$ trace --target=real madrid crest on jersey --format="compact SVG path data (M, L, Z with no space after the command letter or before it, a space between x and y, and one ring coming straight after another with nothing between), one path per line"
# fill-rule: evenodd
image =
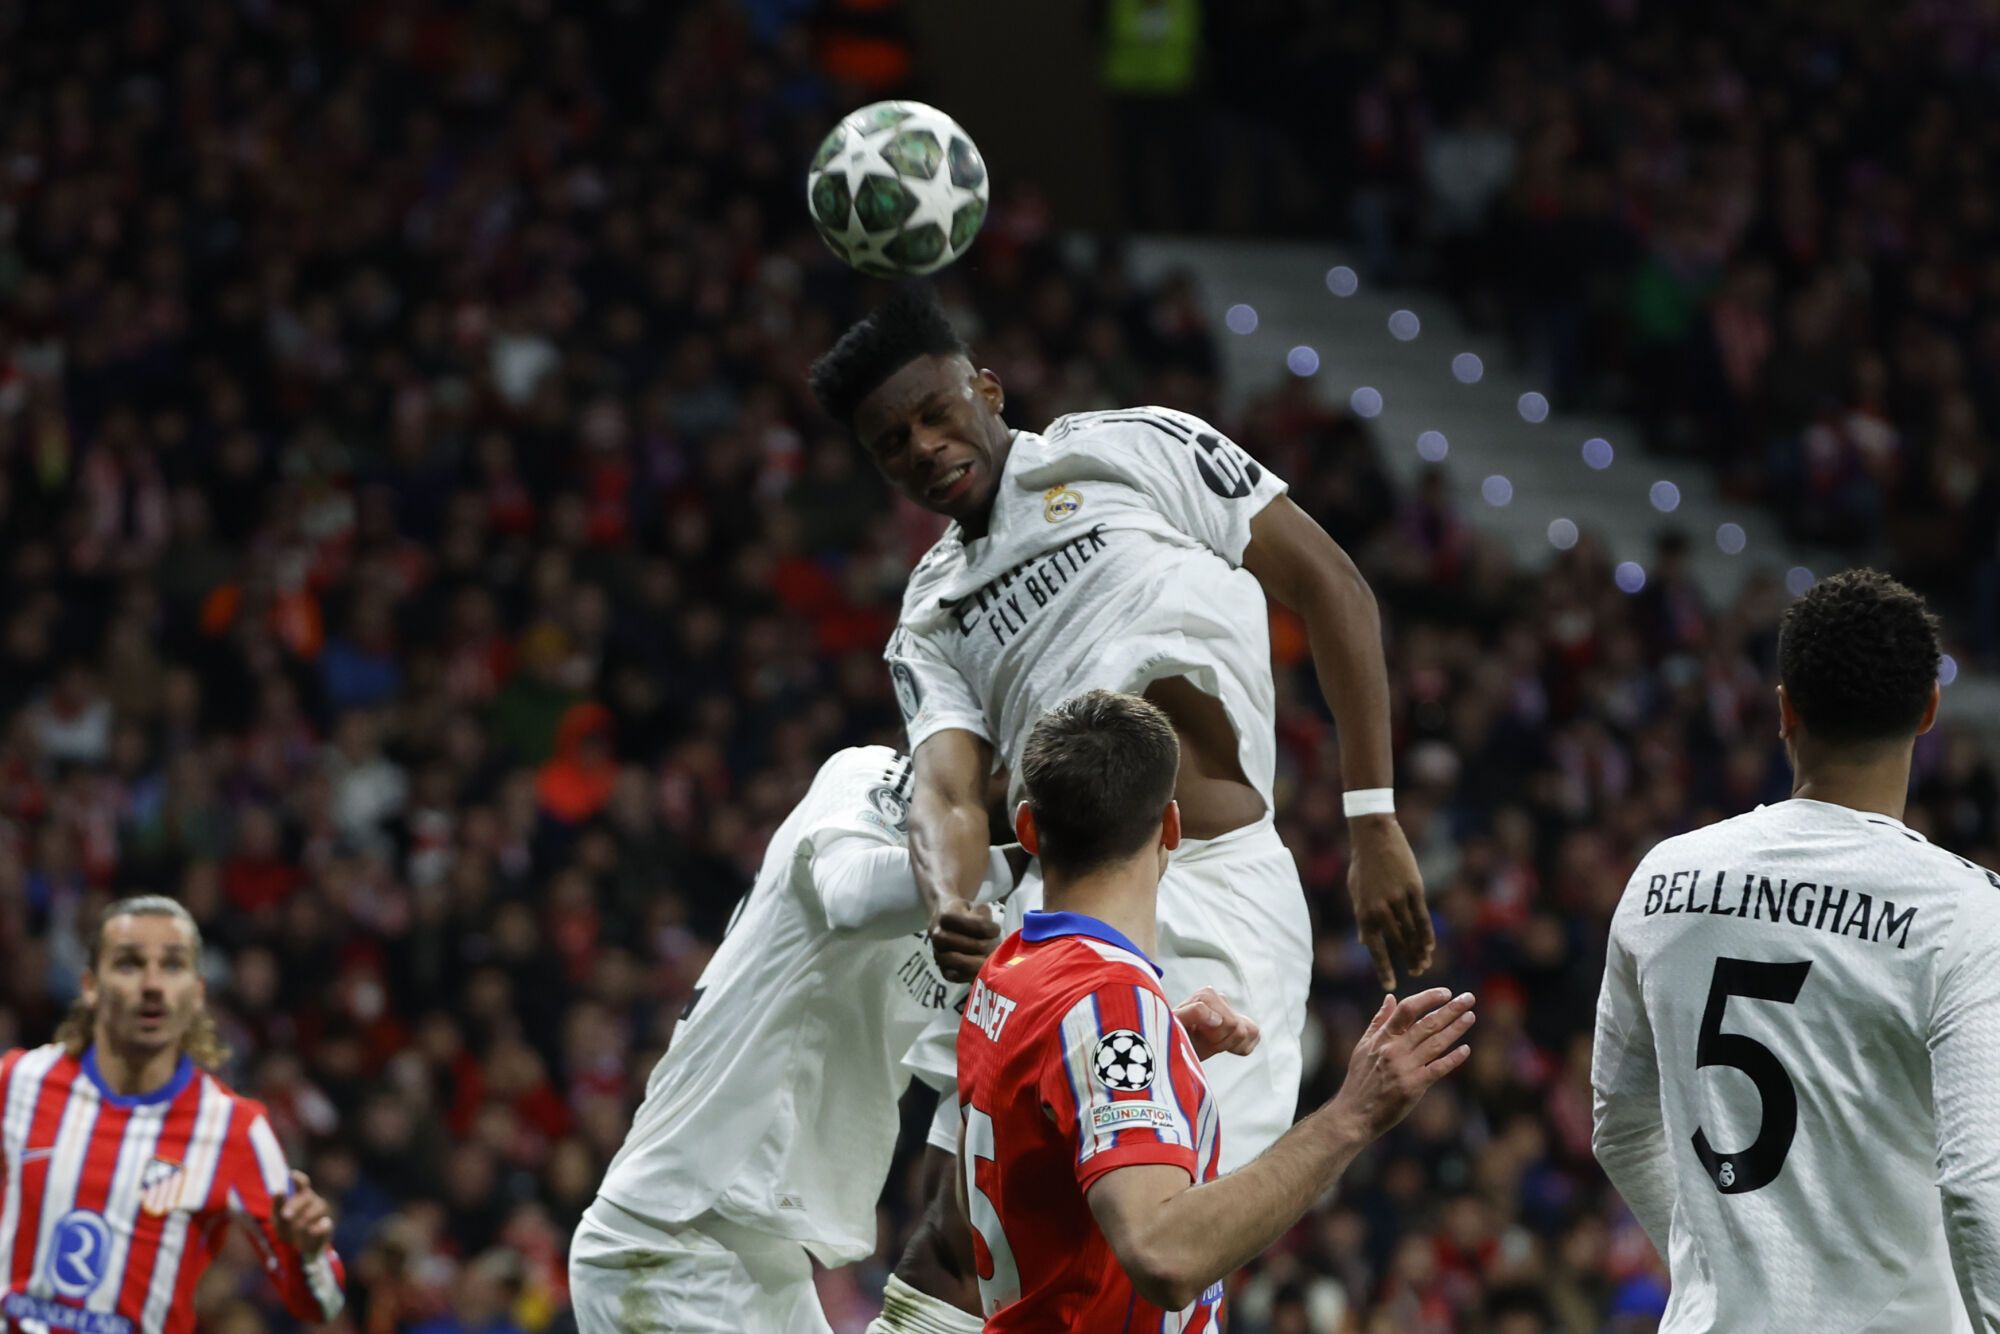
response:
M1044 519L1052 524L1068 518L1077 513L1083 502L1081 494L1066 485L1060 484L1046 491L1044 495Z

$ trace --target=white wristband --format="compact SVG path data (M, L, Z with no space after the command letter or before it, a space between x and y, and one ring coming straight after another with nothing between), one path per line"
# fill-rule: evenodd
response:
M1394 788L1378 788L1350 790L1343 793L1343 803L1345 816L1351 819L1359 816L1394 813Z

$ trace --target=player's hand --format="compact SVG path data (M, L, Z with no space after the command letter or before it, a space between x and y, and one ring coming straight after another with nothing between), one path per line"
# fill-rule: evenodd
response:
M1475 1022L1473 994L1465 992L1453 998L1448 988L1433 988L1398 1002L1393 995L1387 996L1354 1049L1343 1084L1331 1103L1372 1141L1400 1122L1434 1083L1462 1065L1469 1055L1469 1047L1456 1045Z
M1247 1055L1254 1051L1260 1039L1260 1030L1256 1023L1233 1008L1225 998L1211 987L1202 987L1175 1009L1174 1014L1188 1033L1198 1058L1203 1061L1219 1053Z
M274 1222L278 1237L308 1259L316 1256L329 1243L334 1227L332 1212L326 1200L314 1191L306 1173L295 1169L290 1173L294 1191L278 1202Z
M976 905L959 900L948 904L934 916L929 932L929 938L939 969L946 979L953 982L970 982L999 943L1000 924L987 905Z
M1370 815L1350 819L1351 858L1347 882L1361 938L1373 959L1379 984L1392 993L1397 983L1394 959L1400 956L1412 974L1421 975L1433 963L1434 935L1420 874L1403 830L1392 815Z

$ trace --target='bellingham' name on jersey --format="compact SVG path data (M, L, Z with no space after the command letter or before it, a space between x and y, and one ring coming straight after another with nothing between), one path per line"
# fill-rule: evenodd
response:
M1905 948L1918 906L1899 907L1896 901L1828 883L1749 871L1695 869L1650 874L1644 894L1643 917L1689 913L1771 922Z

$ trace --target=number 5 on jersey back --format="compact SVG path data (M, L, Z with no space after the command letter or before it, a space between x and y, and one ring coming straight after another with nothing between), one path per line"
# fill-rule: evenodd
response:
M967 1191L967 1210L975 1241L975 1266L983 1306L989 1314L1019 1299L1021 1287L1017 1263L1004 1232L998 1210L978 1184L981 1163L997 1171L994 1127L991 1116L970 1104L965 1109L964 1159L962 1165Z
M1716 1153L1703 1129L1697 1127L1692 1137L1694 1151L1721 1193L1736 1194L1759 1190L1777 1177L1790 1150L1797 1128L1798 1102L1795 1085L1782 1063L1766 1046L1749 1036L1721 1032L1721 1025L1730 996L1788 1004L1794 1003L1810 970L1812 962L1768 963L1718 956L1697 1042L1696 1069L1717 1065L1739 1069L1752 1080L1762 1101L1762 1120L1751 1145L1736 1153Z

